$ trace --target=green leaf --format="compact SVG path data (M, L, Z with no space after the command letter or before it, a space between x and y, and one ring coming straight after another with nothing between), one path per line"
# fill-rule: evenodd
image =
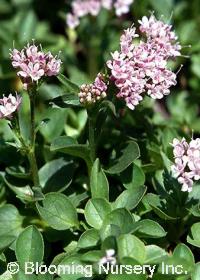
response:
M200 248L200 222L196 223L192 225L190 234L187 237L187 242L192 245L196 247Z
M35 14L34 11L30 10L26 12L22 18L22 20L20 24L20 27L18 31L19 37L22 42L26 42L35 38L35 28L37 23L37 19Z
M34 274L28 274L30 275L25 274L25 273L21 268L18 273L15 275L13 275L13 280L38 280L37 276ZM46 279L44 280L48 280L50 279Z
M78 248L88 248L96 246L98 243L100 238L98 230L94 229L90 229L86 231L81 235L81 236L78 242Z
M125 234L120 236L119 236L117 240L118 252L119 258L122 259L125 257L129 257L134 259L140 263L142 264L145 262L146 254L145 246L143 242L135 236L130 234Z
M120 208L115 210L114 210L107 215L106 218L103 223L100 233L102 239L104 239L112 235L117 236L121 233L122 234L130 233L132 230L134 223L134 219L130 212L126 209L124 208Z
M68 196L68 197L74 206L75 208L79 206L81 203L83 201L89 198L89 194L86 192L82 192L84 193L81 193L77 195L76 194L76 193L71 194L73 195Z
M166 214L167 210L164 207L166 203L166 201L165 200L161 200L158 195L153 194L149 193L144 197L144 201L147 202L154 211L161 219L168 220L175 220L179 218L180 217L173 217L167 213Z
M109 186L108 181L105 174L102 169L100 165L99 159L96 159L95 163L93 165L91 172L90 181L90 185L92 196L92 198L102 198L109 199Z
M80 89L79 86L78 86L72 82L62 74L59 74L57 77L58 79L63 85L65 89L68 93L79 93Z
M17 259L20 264L21 267L24 271L25 267L25 263L28 262L32 262L34 263L38 262L39 264L42 262L44 255L44 244L43 239L41 234L35 226L29 226L20 234L16 242L16 255Z
M130 276L133 278L129 278L127 279L134 280L146 280L147 278L146 271L143 272L141 268L141 264L139 262L132 258L128 257L124 257L121 261L121 264L124 265L131 265L131 266L136 268L136 270L132 271L132 274L123 273L125 274L122 274L126 277L125 279L128 277L126 276ZM142 274L138 274L138 269L137 271L138 266L139 264L140 269L139 273L140 273ZM125 269L124 273L126 271ZM130 273L130 271L128 272Z
M124 273L120 275L118 274L119 275L109 274L106 279L107 280L145 280L147 279L145 275L140 274L140 275L133 274L131 275L124 272Z
M82 144L78 144L76 140L75 141L72 137L62 136L56 139L55 139L51 145L51 151L58 152L66 153L67 154L84 159L88 166L91 166L90 151L88 145Z
M82 255L81 260L88 263L89 262L96 263L100 262L99 261L103 256L102 251L94 250L95 251L90 251Z
M146 219L144 220L142 220L135 223L136 231L139 236L139 237L143 237L160 238L166 236L167 233L165 231L162 226L161 226L156 222L152 220Z
M145 175L141 167L137 166L136 164L132 164L125 170L120 174L120 178L123 184L126 189L130 189L138 187L143 186L145 182Z
M111 207L109 203L104 199L100 198L96 198L94 199L90 199L87 203L85 209L85 217L88 224L93 227L97 229L100 229L107 214L111 212Z
M154 9L159 13L157 14L161 14L163 15L167 18L169 18L172 12L174 3L173 0L162 0L156 1L158 0L152 0L151 3L152 7L153 5L153 9Z
M61 192L63 191L71 184L74 172L75 167L73 163L67 161L62 158L61 158L48 162L39 170L39 174L40 184L43 189L43 192L59 191Z
M37 280L53 280L53 275L47 274L43 275L38 275ZM22 280L23 280L23 279L22 278ZM27 278L27 280L28 280L28 279Z
M76 241L72 241L65 247L64 248L64 249L67 254L68 255L69 255L76 251L78 242Z
M147 246L146 247L146 256L145 263L148 264L157 264L163 261L164 261L164 260L168 255L166 251L161 248L156 245L149 245Z
M20 215L17 209L12 205L8 204L1 207L0 208L0 236L14 235L16 238L18 235L22 230L22 223L23 219Z
M141 186L139 187L138 187L126 190L119 195L119 196L114 203L114 208L126 208L130 210L134 209L139 203L143 197L147 189L147 187L145 186Z
M39 127L40 132L48 142L52 142L55 139L61 135L64 130L64 128L66 121L67 112L58 108L49 108L46 110L44 110L39 119L39 123L43 122L44 119L48 119L48 122L43 125ZM59 122L59 126L58 124Z
M53 105L54 106L61 108L67 108L73 106L81 106L81 103L80 103L78 95L72 94L65 94L67 95L63 95L55 98L49 101L49 103Z
M74 266L79 265L83 266L84 265L82 261L81 260L81 256L83 255L77 254L73 254L69 256L66 256L59 264L59 265L64 266ZM60 278L64 280L81 280L83 276L83 280L84 280L84 273L81 273L84 271L77 271L80 272L76 274L69 273L65 273L61 271Z
M15 180L11 180L12 177L7 177L7 175L4 179L4 180L9 187L16 195L19 199L26 203L27 202L31 202L35 201L34 193L30 186L21 186L17 187L14 185L12 184L16 184L16 178Z
M170 269L168 275L164 274L163 275L163 270L161 265L159 266L158 273L159 276L162 275L162 277L156 277L155 279L157 280L164 279L162 280L167 279L171 280L171 278L175 280L188 280L190 274L192 270L193 272L195 262L194 261L194 257L190 249L185 244L179 243L181 244L178 244L174 251L172 256L170 256L166 257L164 261L165 267L168 266L174 266L172 267L180 266L181 264L183 272L184 273L177 275L176 273L173 277L172 270L173 269Z
M1 275L0 276L0 280L14 280L13 277L13 275L9 272L7 271Z
M25 173L25 171L23 167L19 166L10 166L12 167L7 167L6 170L7 174L8 174L14 177L21 179L29 179L30 177L30 173Z
M191 280L199 280L200 278L200 263L197 263L195 266L193 272L192 270Z
M132 141L129 141L126 147L120 151L120 156L116 158L112 165L106 170L106 172L112 174L116 174L120 173L126 169L130 164L140 156L140 153L139 148L136 142Z
M195 204L197 205L194 205L189 208L188 209L188 210L192 215L196 217L200 217L200 205L199 204Z
M108 100L105 100L101 102L100 107L102 109L107 108L116 118L117 115L115 106L112 102Z
M4 236L0 236L0 253L5 249L7 248L15 241L16 237L17 236L9 235L2 235Z
M192 191L189 193L188 198L190 201L195 200L193 201L200 200L200 184L196 183L198 184L194 184Z
M76 210L71 202L64 194L58 193L49 193L45 195L45 199L41 202L37 202L37 208L42 218L53 228L59 230L64 230L68 229L72 227L77 227L78 225L78 220Z
M173 257L176 259L177 258L183 259L183 260L188 262L188 264L193 265L195 262L194 257L191 251L188 246L184 245L186 244L180 243L182 244L178 244L175 249L173 253Z

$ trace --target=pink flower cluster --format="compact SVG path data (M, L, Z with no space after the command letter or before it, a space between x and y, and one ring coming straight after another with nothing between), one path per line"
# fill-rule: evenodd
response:
M116 13L117 16L121 16L121 15L129 12L130 6L133 2L135 0L73 0L72 3L72 13L68 13L66 21L67 21L67 25L71 28L75 28L79 25L80 21L80 17L81 18L89 14L93 16L97 16L103 7L104 8L108 10L112 9L114 6Z
M104 78L102 74L100 73L99 73L96 78L94 82L94 83L88 85L84 84L80 87L80 91L79 95L80 103L85 104L91 104L95 103L100 100L106 97L107 96L106 92L107 88L107 84L104 82Z
M129 108L133 110L143 98L143 93L146 93L154 99L161 99L164 95L168 95L170 92L170 87L176 84L176 74L171 71L167 66L167 61L181 55L180 53L181 47L177 40L175 33L171 30L172 26L156 19L154 15L151 15L150 18L144 17L139 21L140 25L140 31L145 34L146 40L140 40L138 44L133 44L133 39L139 37L139 35L135 33L136 29L132 27L124 31L124 33L121 37L120 42L120 51L115 51L112 55L112 60L108 61L107 65L111 70L111 77L114 81L119 91L117 95L118 98L123 98Z
M21 103L22 99L19 95L14 96L11 94L10 93L8 97L5 97L5 96L1 99L0 100L0 119L6 118L8 119L12 119L13 113L18 110L19 107Z
M184 138L181 141L175 138L172 144L173 148L173 152L175 160L175 164L171 167L173 173L176 178L178 178L178 182L182 185L182 191L186 191L191 192L194 181L195 179L195 181L200 179L200 138L194 139L192 139L188 144Z
M20 51L16 49L13 49L10 54L12 62L13 67L18 69L20 70L16 73L21 79L23 83L24 89L27 89L29 85L30 85L34 82L38 82L42 77L47 76L54 76L58 74L60 70L61 64L61 60L56 57L57 56L54 57L50 52L46 53L43 52L42 49L37 46L33 43L32 45L28 44L25 48Z

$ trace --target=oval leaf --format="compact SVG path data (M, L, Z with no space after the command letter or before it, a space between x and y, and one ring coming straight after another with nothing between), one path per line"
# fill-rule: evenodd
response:
M99 230L93 229L88 229L90 230L85 231L81 236L78 242L78 245L76 245L80 248L88 248L93 247L97 245L100 238L98 231Z
M92 198L102 198L109 199L109 186L108 181L105 174L101 168L100 164L99 159L96 159L91 171L90 184L91 191L92 195Z
M146 219L144 220L139 221L134 225L136 228L136 232L139 237L143 237L160 238L166 236L167 233L165 231L162 226L161 226L156 222L152 220Z
M114 163L106 171L107 173L114 174L120 173L126 169L131 163L138 158L139 158L140 154L139 147L137 143L133 141L129 141L127 145L124 149L120 151L121 156L115 159Z
M85 217L88 224L93 227L97 229L100 229L107 214L110 213L111 209L111 207L109 203L104 199L100 198L96 198L88 201L87 205L86 203L85 213Z
M54 140L50 147L51 151L64 153L77 157L79 157L85 160L88 166L91 166L90 153L90 151L88 145L82 144L78 144L76 140L75 140L71 137L66 136L62 136Z
M114 208L126 208L130 210L134 209L139 203L143 197L147 189L145 186L141 186L139 187L126 190L120 194L118 198L116 200L114 204Z
M71 202L64 194L56 193L50 193L46 195L45 194L45 199L37 204L37 208L42 218L53 228L59 230L65 230L71 228L69 227L74 227L78 226L78 219L77 215L76 210Z
M187 236L187 242L192 245L196 247L200 248L200 222L196 223L192 225L190 235Z
M29 226L20 234L16 242L16 255L17 259L20 264L21 268L24 270L26 261L27 262L31 262L35 263L37 262L40 264L42 262L44 254L44 244L43 239L41 234L35 226Z
M120 259L125 258L123 257L128 257L132 258L136 260L140 263L143 264L145 260L146 256L146 252L144 243L139 239L133 235L129 234L124 234L126 235L121 235L117 240L118 252Z
M57 77L58 79L63 85L65 89L68 93L79 93L80 89L79 86L78 86L72 82L66 77L63 74L59 74Z

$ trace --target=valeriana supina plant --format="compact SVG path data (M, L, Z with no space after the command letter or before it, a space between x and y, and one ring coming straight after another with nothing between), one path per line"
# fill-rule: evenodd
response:
M186 191L191 192L194 181L196 181L200 179L200 138L192 139L188 144L185 138L179 140L175 138L172 143L173 149L174 159L175 163L171 167L174 177L178 178L178 182L182 185L182 191Z
M2 97L4 98L0 99L0 119L5 119L12 120L12 119L14 115L18 110L20 106L22 99L19 95L15 94L17 95L15 96L11 94L10 93L8 97L4 96Z
M135 0L74 0L71 5L72 7L72 12L67 14L66 20L68 27L72 28L76 28L80 23L80 18L81 18L87 15L97 16L100 12L102 8L104 8L110 11L113 7L115 10L115 12L117 16L121 16L121 15L129 12L130 6L133 2Z
M145 40L141 39L138 44L134 44L133 40L139 36L136 32L136 28L132 26L132 27L124 31L124 33L120 39L120 51L115 51L112 55L112 60L107 61L107 65L111 72L111 79L114 80L115 84L118 89L117 97L125 100L127 106L133 110L141 101L145 93L154 99L161 99L164 95L168 95L170 92L170 87L176 85L176 74L169 69L167 65L169 60L181 55L180 51L181 47L177 41L177 37L172 30L172 26L156 19L154 15L151 15L150 18L144 17L139 21L140 25L139 29L145 36Z
M61 66L61 60L54 56L49 52L46 53L42 51L42 48L35 45L34 43L30 44L28 43L26 47L21 50L13 49L10 54L12 62L12 66L18 70L17 74L21 79L25 90L26 90L38 83L43 77L51 76L55 76L59 73Z
M57 56L53 56L50 52L44 53L41 46L40 47L36 46L33 41L32 45L28 43L22 50L13 49L10 54L11 59L13 67L18 70L17 74L21 79L24 89L27 90L30 102L30 115L31 121L30 125L31 137L30 142L27 146L21 136L20 138L22 146L26 150L30 165L31 169L32 178L34 187L39 187L40 183L39 182L38 170L35 152L36 126L35 128L35 101L37 92L38 84L42 83L45 77L55 76L58 75L61 67L61 60ZM20 136L20 131L18 133Z

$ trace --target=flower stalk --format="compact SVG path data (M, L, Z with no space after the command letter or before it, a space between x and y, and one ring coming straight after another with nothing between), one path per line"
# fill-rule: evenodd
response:
M95 136L95 122L94 120L90 115L88 120L89 132L89 141L90 151L90 155L92 162L94 162L96 158L96 151Z
M88 119L89 140L90 154L90 158L93 164L94 160L95 162L96 156L96 146L97 140L95 139L96 135L96 122L99 109L99 102L104 99L107 95L106 93L107 89L107 84L105 81L105 77L102 73L98 73L97 77L96 77L94 82L91 84L84 84L80 87L80 91L78 95L80 103L87 109Z
M30 148L28 154L28 160L29 160L32 177L33 183L35 187L39 187L40 183L39 182L38 169L37 162L35 154L35 140L36 136L35 125L35 91L30 91L29 94L30 106L31 124L31 139Z
M35 140L36 136L35 119L35 99L38 85L40 85L46 77L55 76L59 73L61 66L61 61L58 56L54 56L49 52L47 53L43 52L42 47L36 46L33 40L33 44L29 44L20 51L16 49L11 50L10 56L11 58L13 67L18 70L17 75L20 77L23 84L23 88L28 92L30 103L30 119L31 117L30 126L30 145L26 145L26 143L24 147L23 141L19 139L26 152L27 152L34 186L36 188L40 186L39 182L38 169L37 162L35 154ZM12 98L10 103L16 103L16 99ZM8 103L7 99L4 98L3 102ZM12 111L7 113L8 117ZM13 109L16 110L16 108Z

